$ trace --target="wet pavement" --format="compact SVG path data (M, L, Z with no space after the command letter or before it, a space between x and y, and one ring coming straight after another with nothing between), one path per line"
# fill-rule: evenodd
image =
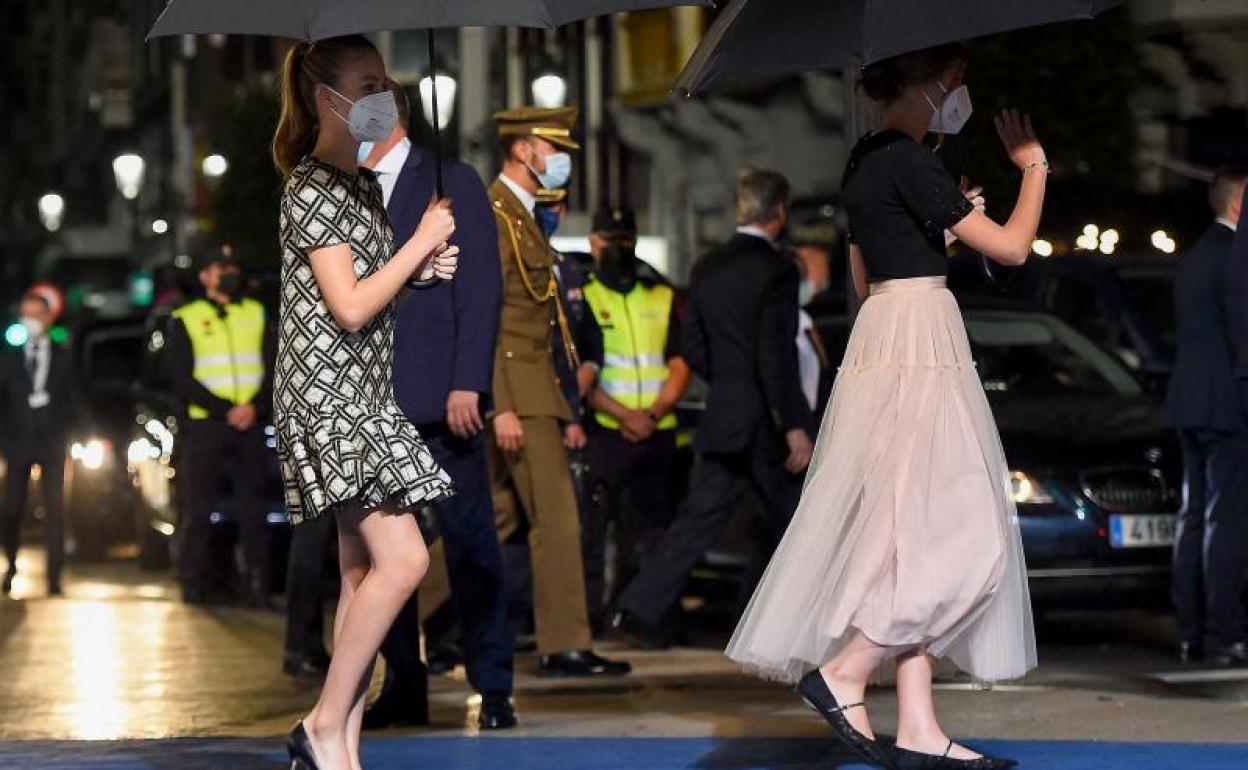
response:
M282 617L275 613L232 608L201 609L183 606L164 575L142 572L131 562L76 566L67 577L65 598L45 598L36 554L23 552L21 574L12 599L0 599L0 767L139 768L283 768L280 737L315 699L318 682L285 677L280 670ZM461 674L437 677L431 687L433 725L427 729L378 733L368 741L369 768L431 767L500 768L615 768L619 770L674 768L800 768L854 766L787 689L743 676L712 646L645 654L607 643L603 648L634 663L634 676L610 681L550 681L536 678L534 656L519 656L516 702L523 725L505 735L478 737L471 727L471 698ZM1183 669L1168 658L1169 619L1148 613L1101 613L1051 618L1040 627L1042 667L1022 682L983 693L956 679L942 681L937 696L948 729L960 737L1026 760L1025 767L1081 768L1248 767L1248 670ZM877 730L892 731L892 692L881 687L869 697Z

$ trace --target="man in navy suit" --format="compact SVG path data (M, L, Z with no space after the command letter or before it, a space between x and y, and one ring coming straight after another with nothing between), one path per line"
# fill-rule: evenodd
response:
M1248 535L1248 413L1237 389L1235 349L1240 348L1240 369L1245 371L1248 335L1237 335L1236 310L1248 297L1236 291L1240 270L1232 268L1232 244L1239 220L1247 170L1221 170L1213 180L1209 196L1217 220L1183 258L1174 288L1178 326L1178 350L1165 404L1168 423L1178 430L1184 458L1184 496L1175 543L1172 593L1177 615L1179 658L1186 662L1203 658L1206 639L1213 643L1213 658L1222 664L1248 663L1248 620L1242 600L1246 573L1245 540Z
M482 729L506 729L517 724L510 701L513 673L513 643L506 615L502 552L496 534L484 442L484 414L488 408L501 305L501 273L495 219L480 177L469 165L445 158L442 163L444 194L454 202L457 226L453 241L460 249L460 272L456 280L409 292L400 302L396 320L393 377L396 401L430 446L437 461L452 477L457 494L436 507L455 613L460 621L469 682L483 698L478 721ZM366 164L378 172L398 245L410 239L435 193L435 161L432 154L412 146L404 130L410 117L405 95L393 86L400 109L400 126L387 142L368 149ZM387 686L366 717L367 727L427 722L427 675L419 654L420 629L416 595L400 614L381 649L391 673Z

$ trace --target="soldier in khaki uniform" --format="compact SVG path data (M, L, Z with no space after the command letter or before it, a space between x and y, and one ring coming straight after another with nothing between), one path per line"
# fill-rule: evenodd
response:
M533 214L540 192L566 186L573 165L567 151L580 148L570 136L578 112L573 108L555 109L522 108L497 113L504 168L488 191L498 226L504 289L501 322L494 372L493 410L490 415L489 467L500 540L506 542L527 522L533 572L533 601L542 676L623 675L631 670L627 663L608 661L592 652L584 581L578 509L564 447L564 429L574 416L561 390L551 350L552 326L563 335L568 355L576 355L559 298L556 270L559 255L553 251Z

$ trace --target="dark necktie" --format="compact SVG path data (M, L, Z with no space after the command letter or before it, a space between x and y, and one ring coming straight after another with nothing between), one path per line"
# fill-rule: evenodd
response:
M26 371L29 377L34 378L37 367L38 359L37 343L31 345L27 348L26 361Z

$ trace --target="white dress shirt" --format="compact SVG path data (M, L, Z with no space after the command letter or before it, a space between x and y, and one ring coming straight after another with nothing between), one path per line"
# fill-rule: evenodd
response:
M411 148L411 141L405 137L385 154L375 165L373 170L378 176L378 180L382 188L384 205L388 206L399 176L410 154Z
M798 353L799 371L802 391L812 412L817 409L822 364L818 353L811 338L810 333L814 328L813 319L805 310L798 310L799 326L796 341Z
M1230 229L1233 232L1237 232L1237 222L1233 221L1228 218L1224 217L1218 217L1216 221Z
M504 174L500 174L499 178L506 187L515 195L531 216L534 214L536 203L536 197L530 193L513 180Z
M765 241L774 248L776 247L776 242L767 231L760 227L755 225L739 225L736 229L737 233L751 236L759 238Z

